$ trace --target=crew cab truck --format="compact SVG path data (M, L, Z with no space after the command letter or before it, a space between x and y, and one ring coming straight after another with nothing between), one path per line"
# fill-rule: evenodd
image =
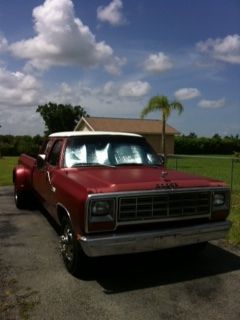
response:
M61 227L60 245L64 262L69 272L75 275L81 271L88 257L94 257L152 251L167 248L190 245L199 251L208 241L224 237L231 225L226 219L229 213L230 203L230 191L224 182L203 177L194 176L165 168L163 164L163 160L140 135L115 132L62 132L51 134L45 143L36 159L24 154L20 156L18 163L13 172L14 192L15 203L18 208L24 208L28 206L33 195L37 197L49 213Z

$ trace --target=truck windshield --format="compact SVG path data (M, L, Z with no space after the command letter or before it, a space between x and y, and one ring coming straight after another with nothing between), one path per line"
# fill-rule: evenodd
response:
M64 161L64 166L70 168L70 167L85 166L117 166L132 165L159 166L163 164L162 157L158 156L148 143L141 137L118 135L94 135L90 136L80 136L70 137L65 150Z

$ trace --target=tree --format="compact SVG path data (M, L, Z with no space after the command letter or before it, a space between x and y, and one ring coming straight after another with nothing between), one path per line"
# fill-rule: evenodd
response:
M152 112L159 111L160 111L161 115L162 125L162 152L165 157L166 155L166 139L165 135L166 129L166 121L167 119L170 115L172 110L176 110L179 114L181 114L183 110L183 106L180 102L176 101L174 101L170 103L167 97L165 96L154 96L149 100L147 104L143 109L141 113L141 119L142 119L148 114Z
M190 138L195 139L197 138L197 134L194 132L190 132L188 136L186 137Z
M220 135L216 133L216 135L215 133L212 137L212 139L218 140L221 140L221 136Z
M39 112L43 119L45 123L45 127L46 129L45 134L48 135L54 132L67 131L72 131L79 120L83 116L88 117L87 112L80 106L73 106L69 104L58 104L50 102L46 104L38 106L36 112Z

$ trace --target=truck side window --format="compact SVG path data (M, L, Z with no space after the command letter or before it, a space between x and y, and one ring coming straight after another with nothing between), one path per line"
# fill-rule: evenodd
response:
M49 152L52 146L53 142L53 140L51 139L47 139L49 140L45 140L41 148L40 149L40 154L45 154L46 156Z
M60 157L61 150L62 144L62 140L58 140L54 145L51 151L48 159L48 163L52 165L52 166L56 166L58 164Z

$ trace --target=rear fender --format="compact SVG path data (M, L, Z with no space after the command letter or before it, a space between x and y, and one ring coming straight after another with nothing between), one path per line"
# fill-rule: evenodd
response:
M28 169L21 165L19 165L15 167L13 171L13 182L15 186L15 190L22 191L30 191L31 189L31 185L32 171Z

